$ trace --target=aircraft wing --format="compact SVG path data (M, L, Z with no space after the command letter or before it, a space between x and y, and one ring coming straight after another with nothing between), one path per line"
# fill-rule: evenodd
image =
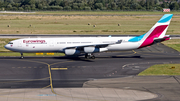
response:
M66 47L66 49L70 49L74 48L79 49L86 47L98 47L99 48L106 47L111 44L93 44L91 45L82 45L69 47Z
M95 44L83 45L73 46L64 48L66 49L70 49L74 48L77 49L81 49L85 47L90 47L103 48L109 46L107 45L119 44L123 41L121 40L118 41L114 43L109 43Z

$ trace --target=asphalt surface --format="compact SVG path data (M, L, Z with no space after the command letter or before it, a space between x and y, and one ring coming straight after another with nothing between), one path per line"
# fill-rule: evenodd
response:
M86 59L82 56L78 57L26 57L23 59L19 59L19 57L0 57L0 88L41 88L45 87L49 85L53 88L76 87L93 87L95 86L85 86L86 82L95 81L101 79L105 79L104 84L100 83L95 87L102 87L103 84L109 85L103 87L113 88L123 88L122 84L123 85L132 86L128 89L143 90L148 87L150 87L145 91L154 93L160 95L155 99L151 99L151 101L179 101L180 88L179 77L175 76L171 77L176 83L169 82L168 80L162 83L160 81L164 79L157 79L160 77L142 77L140 81L153 81L145 83L140 82L132 83L140 76L136 76L141 72L151 66L157 64L180 63L180 53L176 51L161 44L157 44L153 46L131 51L117 52L99 53L95 54L96 58L95 60L90 60ZM118 82L116 86L112 85L110 81L114 78L118 78L120 79L125 78L123 82ZM133 82L126 82L129 76L135 79L130 78ZM166 78L165 76L161 78Z
M128 77L120 78L104 79L89 81L85 83L83 87L88 88L108 88L121 89L126 90L124 91L131 90L142 91L152 93L157 95L157 97L149 99L143 100L139 100L142 101L179 101L180 97L179 98L180 92L180 76L130 76ZM126 101L125 99L124 101ZM128 96L128 93L127 94Z

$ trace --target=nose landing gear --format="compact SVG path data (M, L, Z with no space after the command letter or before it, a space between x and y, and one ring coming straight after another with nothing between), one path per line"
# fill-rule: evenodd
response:
M23 53L21 53L21 57L19 58L23 59L24 58Z

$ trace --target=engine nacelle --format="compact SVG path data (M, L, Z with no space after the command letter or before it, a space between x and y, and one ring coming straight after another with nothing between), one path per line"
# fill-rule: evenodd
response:
M92 53L99 52L103 52L109 50L106 48L102 48L90 47L84 47L84 52L87 53Z
M75 49L65 49L65 54L68 55L76 55L80 54L80 51Z
M99 52L99 48L91 47L84 47L84 52L86 53L90 53Z

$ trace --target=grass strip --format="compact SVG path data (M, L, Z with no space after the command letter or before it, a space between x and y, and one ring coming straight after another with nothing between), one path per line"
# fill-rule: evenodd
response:
M24 57L29 56L64 56L64 53L54 53L54 55L50 55L47 53L43 53L42 55L38 55L35 53L23 53L23 55ZM20 57L21 56L19 52L0 52L0 56L19 56Z
M66 15L60 16L50 16L52 15L46 16L24 16L18 15L10 16L12 15L6 16L0 16L0 33L3 34L79 34L79 35L83 34L87 34L98 35L103 34L110 35L114 34L121 35L141 35L145 33L164 15L162 14L159 16L155 16L157 15L151 16L99 16L98 15L94 16L64 16ZM180 25L180 16L173 16L173 18L167 32L168 35L180 35L179 27Z
M173 39L166 41L162 42L163 44L176 50L180 52L180 39Z
M154 65L150 67L142 72L138 74L139 76L146 75L180 75L180 64L157 64L159 65Z

